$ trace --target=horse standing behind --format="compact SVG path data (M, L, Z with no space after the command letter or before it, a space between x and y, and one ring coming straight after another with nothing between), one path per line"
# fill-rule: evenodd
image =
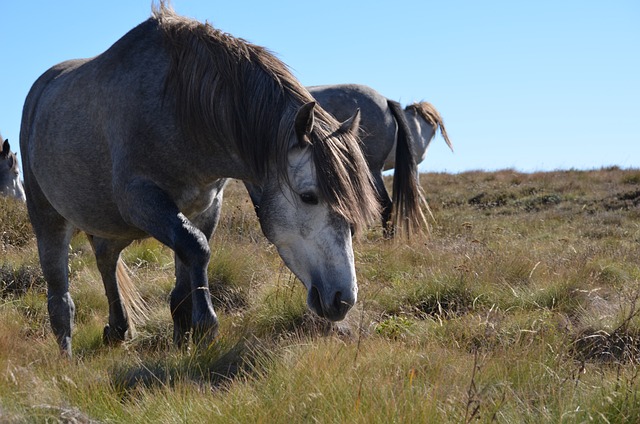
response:
M386 236L393 237L395 228L402 227L410 234L412 230L417 229L426 224L420 203L425 204L419 185L417 165L424 160L428 147L438 128L448 146L453 150L442 119L435 107L427 102L414 103L403 110L399 103L387 98L368 86L352 84L307 87L309 91L325 110L331 113L338 119L344 119L357 109L361 110L361 138L366 159L373 177L382 211L382 223ZM382 171L394 168L393 193L393 202L384 185Z
M5 196L14 198L25 203L26 199L24 189L22 182L20 179L20 170L16 155L11 150L10 145L8 140L4 140L0 154L0 196ZM0 140L3 140L2 136L0 134Z
M74 306L68 290L68 245L75 228L86 232L92 242L109 303L109 322L103 335L106 342L120 342L129 328L129 315L135 311L126 305L126 279L122 277L120 252L134 240L152 236L175 251L176 284L170 298L175 344L182 345L191 333L194 342L210 340L217 332L218 322L208 289L207 270L210 254L209 241L217 225L227 177L243 180L250 188L262 230L287 265L308 289L308 308L330 320L341 320L356 302L357 288L350 230L363 226L378 214L375 191L357 139L358 113L341 124L316 104L306 89L294 78L285 65L263 48L220 32L209 25L178 16L162 2L149 19L136 27L103 53L91 59L74 60L55 65L36 81L26 99L22 120L21 143L29 214L36 234L42 269L48 284L48 307L52 328L63 353L70 355Z

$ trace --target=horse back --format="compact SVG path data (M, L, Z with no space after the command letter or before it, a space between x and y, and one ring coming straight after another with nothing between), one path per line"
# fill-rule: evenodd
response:
M171 142L178 139L171 109L163 104L163 86L168 60L161 37L152 27L153 23L147 21L129 32L103 53L93 58L72 60L60 63L47 70L33 85L25 101L20 137L20 141L27 192L40 193L41 201L50 204L59 214L79 228L96 235L136 233L121 216L122 206L119 202L125 181L136 176L160 179L181 162L180 146Z
M360 109L361 113L360 130L360 137L365 156L372 172L379 172L382 168L387 157L394 146L397 128L395 119L388 107L387 99L379 93L368 86L353 84L340 84L308 87L309 91L322 107L342 122L352 116L356 109Z

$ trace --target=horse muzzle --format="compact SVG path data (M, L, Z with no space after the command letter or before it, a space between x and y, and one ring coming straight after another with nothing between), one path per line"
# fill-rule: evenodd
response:
M316 285L312 285L308 292L307 303L310 309L319 316L327 319L331 321L339 321L344 319L349 310L355 305L357 296L357 285L355 289L347 290L323 290Z

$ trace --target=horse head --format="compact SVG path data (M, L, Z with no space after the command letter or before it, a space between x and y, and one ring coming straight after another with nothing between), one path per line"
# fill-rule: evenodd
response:
M358 130L359 112L335 128L322 132L315 118L319 108L312 101L299 108L295 121L295 128L287 154L287 169L284 177L271 173L262 185L247 185L255 206L263 232L270 242L274 244L286 265L302 282L308 291L307 302L310 309L318 315L333 321L342 320L356 301L358 290L351 239L355 218L348 216L335 205L335 195L341 196L345 193L327 193L327 185L335 183L338 187L345 182L326 181L325 162L318 160L321 143L331 140L337 146L348 145L341 140L355 137ZM376 209L372 206L353 204L348 207ZM354 176L344 175L331 175L335 180ZM368 176L367 167L362 163L362 171ZM374 198L369 199L365 197L365 201L375 202ZM353 159L364 161L361 156Z
M25 203L26 199L24 189L20 177L19 167L16 155L11 151L9 141L5 139L0 154L0 195L11 197L19 200Z

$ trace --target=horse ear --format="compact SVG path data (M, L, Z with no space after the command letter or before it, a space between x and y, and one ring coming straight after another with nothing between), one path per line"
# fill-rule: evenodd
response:
M3 146L2 152L2 156L8 157L10 152L10 147L8 139L4 141Z
M295 130L298 141L302 146L307 145L311 143L310 135L314 125L314 110L316 103L314 101L304 104L298 111L295 120Z
M341 123L339 131L341 132L350 134L356 136L358 133L360 122L361 113L359 107L354 114L354 115L349 118Z

